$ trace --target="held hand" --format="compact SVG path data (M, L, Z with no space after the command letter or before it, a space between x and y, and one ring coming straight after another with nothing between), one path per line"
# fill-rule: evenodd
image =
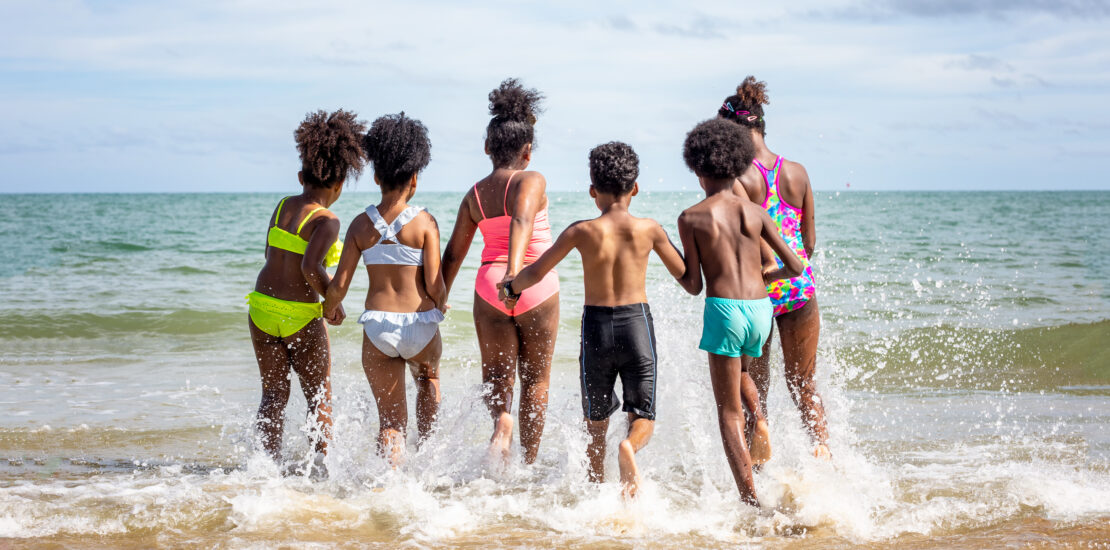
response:
M517 301L519 298L519 294L510 296L505 286L514 280L515 275L509 275L507 274L497 286L499 292L498 296L507 309L513 310Z
M763 266L761 275L765 286L771 285L769 284L776 279L769 278L778 267L772 263L770 266L766 265Z
M340 325L344 321L346 316L345 311L341 303L337 303L329 306L328 302L325 302L324 318L330 325Z

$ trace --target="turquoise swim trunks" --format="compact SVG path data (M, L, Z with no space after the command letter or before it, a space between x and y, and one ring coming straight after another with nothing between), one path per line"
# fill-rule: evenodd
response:
M705 305L703 319L703 332L699 348L710 353L731 357L746 355L759 358L762 354L762 348L769 336L773 317L773 307L769 298L754 300L741 300L712 297L707 297Z

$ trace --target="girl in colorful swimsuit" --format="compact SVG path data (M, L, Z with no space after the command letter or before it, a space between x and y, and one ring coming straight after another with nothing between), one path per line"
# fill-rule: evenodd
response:
M381 187L382 197L380 204L369 206L351 222L345 240L344 250L334 280L328 289L324 306L325 316L338 311L360 261L365 264L370 283L365 303L366 311L358 318L364 329L362 361L379 413L378 451L396 467L404 460L408 414L405 389L405 368L407 364L417 387L416 413L419 442L425 440L433 428L440 400L438 369L442 346L438 325L444 318L446 292L440 268L440 236L436 220L423 208L407 204L416 192L418 175L430 161L430 144L425 125L401 113L378 118L364 138L364 148L373 167L375 182Z
M535 462L544 425L551 364L559 318L558 277L553 271L523 293L510 310L499 299L498 284L512 279L522 268L538 259L552 244L544 177L540 173L526 170L532 157L534 129L541 93L523 87L514 79L508 79L489 94L491 119L487 127L485 149L493 164L492 172L474 185L462 201L453 233L445 249L443 267L446 286L450 290L476 232L481 231L484 242L476 283L473 314L482 357L483 381L487 388L485 399L494 423L490 444L491 457L508 460L513 428L512 408L513 386L518 370L521 384L520 435L525 463Z
M750 132L756 151L752 165L738 180L735 191L762 206L776 223L784 240L802 260L804 267L803 273L797 277L771 282L767 289L773 305L773 314L779 330L785 365L786 382L814 446L814 455L821 458L829 458L828 435L824 408L815 383L816 356L820 324L814 278L810 261L815 248L814 199L807 172L801 164L786 160L769 149L765 142L764 105L768 103L765 84L749 75L737 89L736 94L728 97L718 111L718 116L741 125ZM751 360L750 372L758 387L761 401L764 408L770 383L769 355L770 339L767 339L761 356ZM782 267L782 261L775 257L776 265L768 268Z
M359 141L365 126L353 113L339 110L331 114L321 111L309 114L294 133L302 164L298 177L303 189L302 194L281 199L270 220L265 251L266 260L249 297L249 327L261 376L262 395L257 417L257 427L263 447L273 459L280 460L284 413L291 389L290 370L297 375L314 423L311 437L319 460L326 451L331 429L330 347L319 300L331 282L324 265L335 266L342 246L338 241L339 221L327 208L338 199L348 178L360 173L364 163ZM338 308L328 322L340 322L345 314Z

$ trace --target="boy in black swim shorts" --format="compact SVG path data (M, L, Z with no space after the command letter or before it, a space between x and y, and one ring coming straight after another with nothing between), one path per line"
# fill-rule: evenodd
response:
M645 281L649 255L654 250L674 277L681 278L685 272L684 260L661 226L655 220L633 217L628 210L631 198L638 193L638 157L629 145L618 142L610 142L594 148L589 155L591 183L589 191L601 213L598 218L572 223L539 259L502 286L502 295L508 307L521 291L536 283L572 250L577 248L583 261L585 293L580 360L583 410L590 439L587 451L592 481L601 482L604 476L605 439L609 417L622 405L614 389L617 377L621 378L624 410L629 415L629 432L619 447L618 460L623 491L626 496L635 496L640 480L634 454L646 444L652 434L655 416L656 352L651 313L646 298Z

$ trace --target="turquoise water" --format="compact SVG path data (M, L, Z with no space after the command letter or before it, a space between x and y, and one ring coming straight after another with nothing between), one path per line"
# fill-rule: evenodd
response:
M621 506L614 481L598 487L585 484L577 386L577 332L582 292L579 260L574 254L561 265L562 315L553 372L552 407L539 462L495 483L479 465L489 423L478 395L481 374L470 311L481 242L478 236L456 285L444 331L444 417L440 431L401 472L389 473L371 451L377 418L360 365L361 328L352 322L332 330L337 421L331 480L321 484L279 478L251 446L249 428L258 397L258 379L246 325L246 296L262 263L266 223L280 195L3 195L0 221L7 251L0 276L0 537L62 541L96 535L105 545L144 546L156 532L173 532L166 545L233 540L337 544L320 522L371 541L464 545L509 532L515 544L635 541L637 545L767 543L809 540L891 542L917 535L971 534L1007 525L1093 526L1110 517L1110 354L1110 263L1105 236L1110 234L1110 193L817 193L817 274L823 323L818 378L829 409L834 466L807 459L807 445L780 376L772 387L770 410L776 457L756 480L770 513L758 514L737 504L720 447L702 354L696 350L701 298L686 296L653 259L648 283L661 349L658 434L642 454L648 487L640 505ZM633 200L633 213L658 219L676 240L675 218L698 194L645 192ZM555 230L597 212L586 193L552 193L550 211ZM448 237L461 194L420 194L412 202L430 208ZM287 422L286 455L303 453L303 399L293 396ZM346 224L377 194L349 192L332 208ZM367 282L359 275L345 305L348 313L360 311Z

